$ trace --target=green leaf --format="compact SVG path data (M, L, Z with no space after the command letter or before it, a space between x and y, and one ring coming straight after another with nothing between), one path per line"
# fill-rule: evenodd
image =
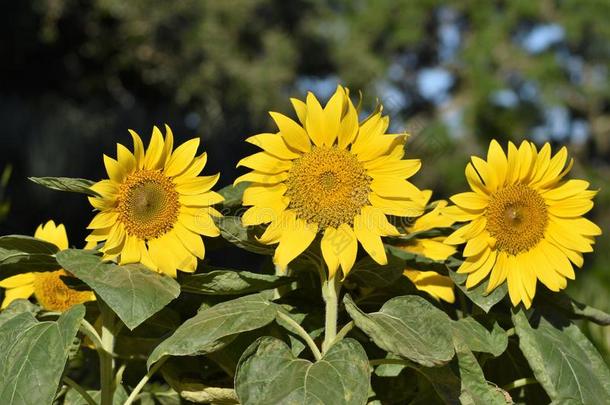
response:
M379 312L367 314L361 311L355 304L349 295L345 295L344 301L346 309L354 321L357 327L363 331L381 348L391 353L413 361L428 367L437 366L449 362L453 357L454 353L452 337L452 322L446 313L438 309L421 297L410 295L393 298L385 303Z
M516 332L519 337L519 346L526 358L536 377L554 403L572 403L593 404L610 403L610 371L591 342L584 336L577 326L558 314L541 310L537 310L532 313L529 320L525 313L521 310L512 314Z
M0 280L19 274L34 272L54 271L59 269L60 267L53 255L58 251L58 247L53 244L33 237L20 235L9 235L0 237Z
M503 329L495 322L491 331L490 331L478 322L472 317L466 317L452 323L454 335L466 344L469 349L474 352L484 352L489 353L496 357L500 356L506 349L508 344L508 337Z
M367 256L356 263L348 275L348 280L362 286L369 287L385 287L392 284L402 276L406 266L404 261L392 255L388 255L388 264L383 266L378 264L371 258Z
M147 362L148 368L162 357L167 355L176 356L189 356L205 354L221 349L233 340L239 333L260 328L270 323L275 319L276 311L276 305L264 298L259 294L255 294L228 301L200 311L197 315L183 323L171 336L160 344L153 352Z
M266 255L272 255L274 252L274 248L270 246L262 244L256 240L253 229L244 227L241 221L241 217L233 216L225 216L223 217L216 217L214 218L223 238L235 245L243 249L254 253Z
M230 208L240 206L242 202L243 192L250 184L249 182L245 182L234 185L236 186L231 185L224 187L217 192L224 197L223 206Z
M453 372L449 366L444 366L442 367L431 367L433 368L423 367L417 368L418 372L424 376L443 403L449 405L460 405L461 387L461 383L458 377ZM424 400L418 402L416 403L427 404L431 403L431 399L426 395Z
M8 250L12 250L32 254L43 254L52 255L56 253L59 249L56 245L38 238L22 235L8 235L0 237L0 248Z
M487 313L489 312L491 308L505 297L507 293L507 286L505 282L488 294L485 292L488 282L486 281L471 289L467 289L464 284L468 275L460 274L454 271L450 270L448 272L450 277L459 289L476 305Z
M129 329L133 329L159 311L180 294L179 284L170 277L154 272L141 265L129 265L119 266L113 263L103 262L97 252L88 250L69 249L57 253L56 257L61 266L88 285L119 317Z
M365 351L356 340L346 338L333 345L320 361L313 363L303 359L295 358L286 344L281 340L270 337L262 337L252 344L244 353L239 363L235 380L236 391L241 402L247 404L274 404L283 403L308 405L313 404L366 404L369 386L369 365Z
M61 315L56 322L38 322L31 313L26 312L14 317L3 324L0 328L0 404L14 404L18 403L29 404L48 404L52 403L64 369L73 340L78 330L79 325L85 314L84 306L78 305Z
M12 300L11 304L0 312L0 327L6 322L18 315L25 313L29 313L35 315L40 311L40 307L34 304L26 299L17 299L13 301Z
M29 180L37 184L54 190L71 192L80 193L95 197L100 197L100 194L89 188L95 184L95 182L85 179L61 177L28 177Z
M290 277L285 277L272 275L260 274L244 271L224 269L218 269L199 274L182 276L179 281L181 285L182 291L193 293L208 295L239 295L257 292L274 288L295 281Z
M455 343L461 386L460 403L465 404L490 405L503 405L507 403L501 390L487 383L485 376L477 360L467 344L460 338L456 338Z

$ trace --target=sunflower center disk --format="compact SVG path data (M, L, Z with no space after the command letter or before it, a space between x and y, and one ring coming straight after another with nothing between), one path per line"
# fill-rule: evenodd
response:
M345 150L334 148L315 147L312 151L295 160L289 173L286 195L291 199L288 208L296 211L299 218L311 223L317 223L322 230L328 227L337 227L344 223L352 226L354 217L360 213L361 208L368 203L371 179L355 156Z
M51 272L46 272L36 273L36 277L34 283L34 293L39 303L47 310L63 312L73 306L89 300L91 293L87 291L78 291L69 287L61 280L60 276L64 276L69 275L63 270Z
M179 209L179 203L178 194L171 180L158 171L152 170L141 170L130 175L120 188L118 200L119 219L124 225L128 234L143 239L151 239L159 237L172 229L178 217Z
M487 228L490 233L497 241L497 248L510 254L515 255L525 252L536 246L543 237L548 221L547 207L544 200L538 192L525 185L518 184L509 186L494 193L491 197L487 211Z

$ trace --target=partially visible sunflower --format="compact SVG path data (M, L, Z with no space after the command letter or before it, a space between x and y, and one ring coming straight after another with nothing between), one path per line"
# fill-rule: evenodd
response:
M98 182L91 188L102 196L90 197L89 201L99 211L87 228L93 230L86 239L90 245L105 241L101 249L105 259L117 260L121 264L140 262L151 269L176 277L177 269L188 272L196 271L197 258L203 259L205 251L202 235L215 237L220 233L212 218L221 214L211 206L224 200L222 196L210 190L217 182L219 175L198 177L208 160L205 152L196 157L200 138L191 139L173 150L173 134L167 125L165 140L158 128L154 127L149 145L145 152L140 136L131 130L134 148L133 153L121 144L117 144L117 160L104 155L104 162L109 178Z
M535 295L537 279L553 292L566 288L567 279L575 279L573 264L580 268L583 264L583 253L591 252L595 236L601 235L601 228L582 216L593 208L592 198L598 193L589 189L589 183L583 180L562 180L574 164L572 159L566 168L568 154L565 146L553 157L548 142L539 152L533 143L525 141L518 147L508 142L508 157L495 139L490 145L486 161L475 156L465 169L466 177L473 191L454 195L450 200L457 205L445 209L446 214L459 221L470 222L449 236L445 242L454 245L466 243L463 255L466 259L457 272L469 274L465 286L470 289L489 276L487 291L492 291L506 280L512 305L516 306L521 302L529 309Z
M433 271L422 271L407 267L403 273L414 284L416 288L427 293L437 300L443 300L450 303L455 302L455 295L453 290L454 284L450 278ZM399 248L405 251L423 256L436 261L442 261L446 260L457 251L455 247L444 243L445 236L420 237L416 235L411 239L404 243L399 245ZM447 201L441 200L435 202L434 208L429 212L416 219L411 226L407 227L408 234L424 232L434 229L447 228L453 225L454 220L443 215L443 211L447 205ZM425 200L425 204L427 205L432 195L431 190L424 190Z
M33 295L41 306L48 311L65 311L75 305L96 299L92 291L78 291L67 286L59 277L69 275L64 269L51 272L34 272L16 275L0 281L0 287L5 288L5 297L0 308L5 308L13 301L20 298L26 299ZM62 250L68 249L69 245L65 228L63 224L56 225L52 220L37 228L34 237L52 243Z
M331 276L341 267L346 276L354 264L359 242L370 256L380 264L387 264L387 258L381 237L400 234L388 221L386 215L414 217L422 214L425 206L423 193L407 180L419 170L421 163L418 159L403 160L406 134L385 134L390 120L381 113L381 106L367 119L359 123L357 111L350 99L348 90L339 86L324 108L312 93L308 93L306 102L291 98L300 124L281 114L274 112L269 113L279 128L279 133L265 133L250 137L246 141L261 147L263 151L242 159L238 164L254 170L238 178L236 182L251 182L243 194L243 204L251 207L244 214L242 220L245 226L271 223L259 240L266 244L279 244L275 251L274 262L283 269L312 243L318 234L322 235L320 243L323 256Z

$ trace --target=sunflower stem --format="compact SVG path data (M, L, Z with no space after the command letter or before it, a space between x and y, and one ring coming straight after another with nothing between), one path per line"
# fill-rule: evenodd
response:
M114 313L98 296L98 301L100 309L102 322L101 332L101 342L103 350L99 351L101 388L101 405L112 405L115 387L114 374L114 359L112 355L114 351L115 336L117 321Z
M326 353L330 348L334 342L337 335L338 296L341 286L340 281L334 275L325 280L322 286L322 295L325 302L325 337L322 346L322 352Z
M147 373L138 383L131 393L128 398L123 405L131 405L135 401L139 394L146 384L150 379L169 358L168 356L162 358L153 365Z
M282 318L286 322L292 326L300 337L304 340L312 352L316 360L316 361L321 359L321 354L319 350L314 341L304 328L291 317L283 312L278 311L278 317Z

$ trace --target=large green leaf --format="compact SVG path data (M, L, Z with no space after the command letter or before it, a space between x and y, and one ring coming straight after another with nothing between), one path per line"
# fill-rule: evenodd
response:
M148 360L149 367L165 355L178 356L189 356L209 353L220 349L232 341L239 333L260 328L272 322L275 318L277 309L276 305L269 301L259 294L255 294L228 301L200 311L197 315L183 323L171 336L156 347Z
M26 299L17 299L13 301L12 300L11 304L0 312L0 327L6 322L15 317L23 313L30 313L35 315L39 312L40 308L39 306L34 304Z
M512 314L516 332L519 337L519 346L526 358L536 377L554 403L570 403L593 404L610 403L610 371L592 344L582 333L577 326L558 314L548 312L536 311L532 313L529 320L525 313L520 310Z
M455 338L455 345L461 384L460 402L464 404L489 405L501 405L506 404L506 400L502 391L496 387L488 384L484 374L477 360L468 346L460 337Z
M151 271L141 265L129 265L119 266L113 263L103 262L97 252L88 250L69 249L57 253L56 257L61 266L88 285L119 317L129 329L133 329L160 310L179 295L180 291L179 284L170 277Z
M90 188L96 183L88 179L60 177L29 177L29 180L35 183L53 190L72 192L86 194L95 197L100 197L99 194Z
M503 299L507 293L507 286L505 282L490 293L488 295L485 290L486 290L488 282L486 281L473 288L467 289L464 284L468 275L463 274L459 274L454 271L450 270L448 272L450 277L459 289L475 304L487 313L489 312L491 308Z
M421 297L412 295L396 297L386 302L379 312L367 314L363 312L358 308L350 297L346 294L344 301L346 309L354 321L357 327L363 331L381 348L391 353L429 367L440 365L446 363L451 360L454 354L452 335L452 322L446 313L438 309Z
M245 404L301 404L305 405L320 404L366 404L369 386L369 363L365 352L358 342L352 339L344 339L333 345L321 360L314 363L294 357L289 348L283 341L270 337L262 337L252 344L244 353L239 363L235 380L236 391L241 402Z
M233 216L224 216L215 218L216 223L220 230L222 237L231 243L245 250L258 254L271 255L274 253L274 248L263 244L257 241L252 228L247 228L242 225L241 217Z
M181 285L182 291L207 295L241 295L275 288L279 286L287 284L295 280L290 277L286 277L225 269L218 269L199 274L182 276L179 281Z
M85 314L84 306L78 305L61 315L57 322L38 322L31 313L25 312L5 322L0 328L0 404L51 404L56 391L74 338L78 330L79 325Z
M454 335L467 345L470 350L474 352L484 352L489 353L496 357L500 356L506 349L508 344L508 337L505 331L495 322L491 332L472 317L468 317L452 322Z
M58 251L58 247L53 244L40 239L22 235L8 235L0 237L0 280L19 274L34 272L54 271L59 269L60 267L53 255Z
M57 246L52 243L33 237L22 235L8 235L0 237L0 248L18 251L31 254L45 254L50 255L54 254L59 250Z

